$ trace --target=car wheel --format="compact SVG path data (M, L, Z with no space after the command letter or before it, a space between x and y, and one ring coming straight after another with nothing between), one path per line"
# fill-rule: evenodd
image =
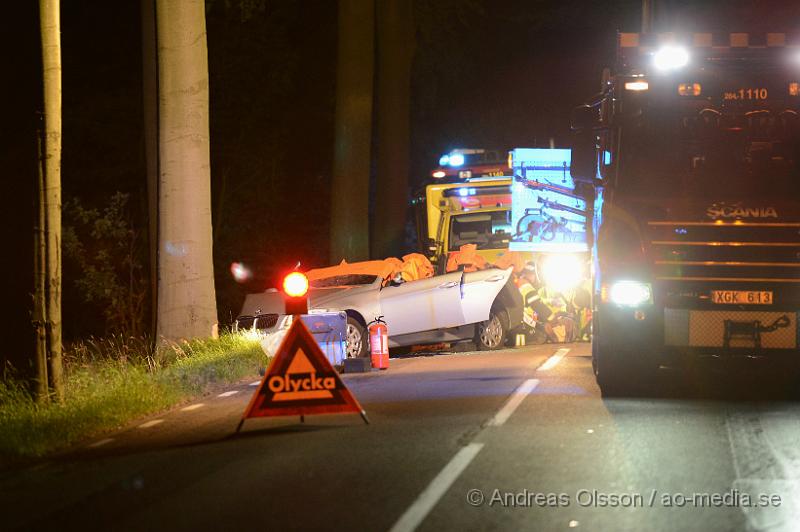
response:
M508 329L508 321L504 311L496 311L492 310L488 320L479 323L476 327L476 345L479 350L495 350L503 347Z
M368 340L365 327L359 321L352 317L348 316L346 328L346 352L347 358L367 357L368 350L367 345Z

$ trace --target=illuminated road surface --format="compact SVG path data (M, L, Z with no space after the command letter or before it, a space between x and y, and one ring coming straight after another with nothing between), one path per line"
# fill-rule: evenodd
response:
M220 390L195 402L132 424L128 429L87 442L74 452L23 470L0 473L0 506L3 528L70 528L127 530L288 529L394 530L568 530L792 530L800 521L797 501L800 496L800 403L776 399L755 401L761 392L748 378L719 387L713 374L689 387L672 386L670 375L653 398L602 400L592 377L587 344L549 345L490 353L470 353L392 360L390 371L345 377L348 384L364 406L373 424L365 426L357 415L308 416L304 425L295 418L248 420L241 435L231 435L254 388L249 381ZM763 506L744 508L747 497Z

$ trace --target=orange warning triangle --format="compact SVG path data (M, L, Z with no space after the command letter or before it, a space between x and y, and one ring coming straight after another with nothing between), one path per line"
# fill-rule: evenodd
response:
M242 417L242 423L245 419L256 417L338 413L349 412L359 413L366 420L363 409L345 385L301 319L296 318L279 347L264 376Z

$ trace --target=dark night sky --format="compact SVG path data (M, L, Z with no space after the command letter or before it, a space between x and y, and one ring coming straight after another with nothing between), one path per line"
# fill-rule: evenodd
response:
M302 257L311 267L327 258L327 188L331 173L336 34L336 5L332 0L267 2L268 11L243 24L225 11L221 0L208 12L212 130L212 181L216 193L222 171L245 184L265 174L263 197L303 196L303 208L278 215L255 203L242 204L242 212L225 220L229 233L216 248L218 265L244 259L287 263ZM453 21L432 21L434 37L418 47L412 102L412 183L418 185L442 152L455 147L544 147L552 135L558 145L568 145L567 119L569 110L598 89L601 69L612 60L615 32L638 30L640 1L473 0L464 2L441 2L455 7ZM141 128L141 75L138 1L62 1L64 120L63 184L66 197L77 195L88 203L101 202L118 189L131 193L137 216L143 215L144 182ZM7 247L2 256L8 312L2 332L16 341L4 342L0 358L17 359L28 349L29 318L32 252L33 182L35 178L35 115L41 91L37 2L25 1L5 6L0 39L5 54L6 72L0 91L4 119L0 132L0 162L6 191L6 208L2 209L2 234ZM800 26L796 1L694 2L672 0L660 3L665 21L682 28L745 31L783 30ZM224 277L218 279L221 316L234 307L241 292ZM65 321L69 331L77 331L75 315L87 315L65 285ZM253 250L230 232L255 230L262 236ZM291 249L298 240L307 243L304 250Z

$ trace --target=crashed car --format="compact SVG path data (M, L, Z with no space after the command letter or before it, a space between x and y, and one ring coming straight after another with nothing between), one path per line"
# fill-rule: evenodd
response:
M361 263L347 264L307 272L310 281L309 300L309 313L343 311L347 313L347 356L352 357L368 356L369 352L367 328L370 322L381 315L388 326L389 346L396 347L446 342L474 341L478 349L489 350L504 347L507 333L522 322L522 305L519 293L511 279L512 269L491 268L472 272L457 271L438 275L423 276L410 280L398 270L397 264L385 261L369 261Z
M389 347L473 341L479 350L499 349L505 345L507 333L522 323L523 309L520 294L512 280L512 269L489 268L477 271L456 271L433 276L433 268L418 268L410 257L420 255L412 254L402 262L397 259L361 262L307 271L310 284L308 295L309 314L345 311L347 316L346 337L346 353L348 357L369 356L368 324L380 316L388 324ZM237 330L253 329L268 333L287 328L290 321L282 312L282 294L272 289L260 294L249 294L233 328Z

